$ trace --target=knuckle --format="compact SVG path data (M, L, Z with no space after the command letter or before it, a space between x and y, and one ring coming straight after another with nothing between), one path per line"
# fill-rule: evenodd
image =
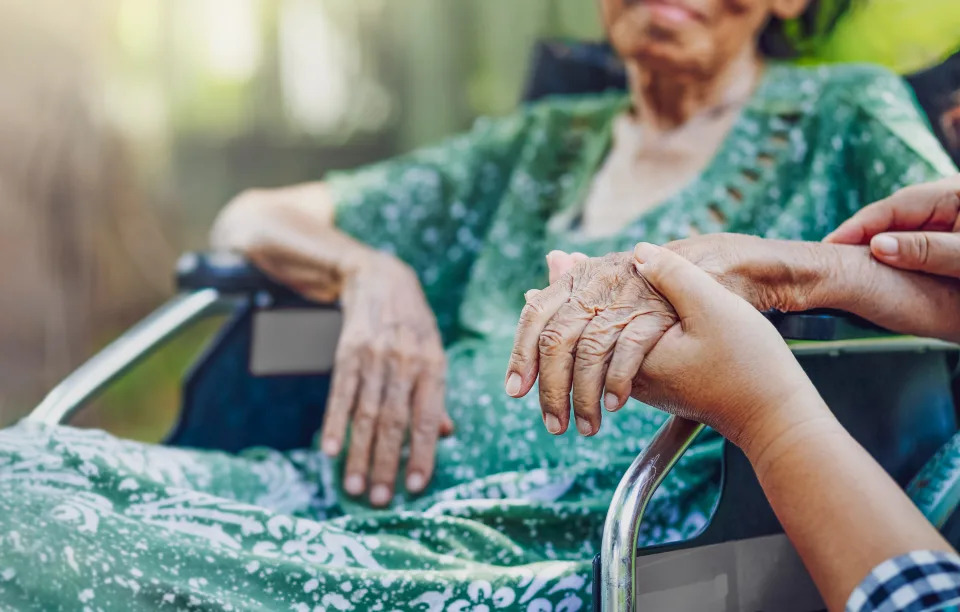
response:
M372 363L378 363L384 360L386 356L386 350L380 343L364 343L358 352L365 361Z
M391 410L380 416L380 436L402 436L409 421L409 417L406 411L402 410Z
M412 391L413 381L406 377L394 376L389 381L384 390L384 396L395 404L400 403L405 403Z
M423 363L424 368L433 372L445 372L448 364L446 355L441 349L426 356Z
M367 409L360 408L354 416L353 423L353 428L356 430L365 431L372 430L376 423L377 419L377 412Z
M522 310L520 318L521 322L525 323L529 323L538 319L546 310L544 300L540 292L529 300Z
M540 385L540 398L541 408L545 411L559 415L569 407L570 389L569 385Z
M928 263L930 258L930 240L926 233L922 233L917 235L916 239L914 241L915 256L918 263L924 265Z
M411 437L413 441L422 443L436 438L439 428L439 419L432 416L428 416L416 420L411 428Z
M612 347L610 342L596 334L585 334L578 340L576 355L578 361L589 363L595 363L604 359L609 353Z
M645 349L649 338L648 334L640 330L632 329L628 329L623 332L618 340L617 345L617 349L625 349L633 353Z
M532 360L521 348L514 344L511 354L509 362L512 368L525 370Z
M551 356L567 352L565 345L566 341L564 335L561 330L554 326L548 326L541 334L538 340L538 347L541 354Z

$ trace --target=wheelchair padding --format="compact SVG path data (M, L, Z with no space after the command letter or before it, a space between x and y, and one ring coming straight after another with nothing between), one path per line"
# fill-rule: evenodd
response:
M166 441L169 445L235 452L249 447L262 446L283 450L309 447L321 425L330 383L330 373L255 376L248 371L252 347L254 306L249 299L236 312L215 337L208 349L186 376L183 388L182 410L178 422Z
M900 485L904 486L957 430L956 413L951 390L951 374L945 354L936 352L818 355L803 356L798 359L824 399L847 429ZM700 534L682 543L639 549L641 555L781 533L782 529L765 498L748 460L735 445L725 443L720 497L712 519ZM959 533L947 533L956 546ZM853 508L853 512L870 510ZM669 486L669 475L663 486Z

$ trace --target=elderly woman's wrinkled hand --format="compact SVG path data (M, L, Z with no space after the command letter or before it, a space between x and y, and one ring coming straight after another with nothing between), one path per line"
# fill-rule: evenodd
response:
M444 408L446 360L436 321L414 272L398 260L386 254L375 253L346 280L341 298L345 318L338 347L332 388L322 434L324 452L332 455L340 451L348 424L352 420L343 485L349 494L359 495L368 489L371 504L385 506L392 499L403 445L409 431L410 452L406 468L406 488L412 492L422 491L432 476L438 433L452 427Z
M569 422L571 385L577 430L584 435L592 435L598 430L601 418L600 403L604 387L609 392L604 402L609 409L619 408L630 394L634 376L647 352L676 320L674 310L649 285L637 271L632 253L616 253L599 258L583 259L544 290L532 290L526 294L527 303L521 314L506 379L506 392L517 398L530 391L539 374L539 390L544 422L548 431L557 435L566 431Z

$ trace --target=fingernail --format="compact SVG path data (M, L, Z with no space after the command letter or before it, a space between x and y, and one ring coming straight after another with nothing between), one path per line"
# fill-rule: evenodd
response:
M349 475L344 482L344 488L350 495L359 495L363 493L364 487L364 478L358 475Z
M413 472L407 476L406 485L407 490L411 492L418 493L424 489L425 481L423 475L417 472Z
M322 443L322 449L325 454L329 456L336 456L340 451L340 445L339 441L333 438L325 438Z
M606 393L604 400L604 404L607 411L613 411L619 408L619 398L615 394L611 393Z
M370 492L370 503L377 506L382 506L387 504L390 501L391 495L389 488L384 485L375 485Z
M648 243L641 242L636 245L634 251L634 256L637 262L637 263L641 264L645 263L650 254L650 252L652 245Z
M520 376L517 373L511 372L508 377L505 386L506 393L511 396L516 396L520 391L522 381Z
M898 254L899 248L899 244L897 240L891 236L883 235L878 235L873 237L871 244L875 252L885 256L894 256Z
M549 433L554 434L558 434L561 428L559 420L556 416L549 413L544 413L544 422L547 429Z
M584 436L588 436L593 433L593 429L591 424L585 418L581 417L576 417L576 426L579 433Z

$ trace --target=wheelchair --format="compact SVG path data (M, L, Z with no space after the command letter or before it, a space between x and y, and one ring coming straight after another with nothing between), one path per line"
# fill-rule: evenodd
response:
M184 378L180 418L166 440L168 445L235 452L256 445L282 450L309 447L322 419L342 316L336 305L311 303L275 283L242 259L228 254L187 253L177 267L178 295L101 351L55 387L26 419L49 425L66 423L83 405L163 343L201 319L226 314L228 318ZM604 525L601 553L594 561L594 609L606 611L647 610L767 610L807 612L824 608L815 587L765 499L746 457L733 445L724 443L720 493L711 519L699 533L686 541L637 549L636 543L644 512L651 497L704 426L672 416L632 464L615 491ZM896 336L842 312L768 313L841 423L911 495L928 517L955 546L960 542L960 439L953 383L960 347L936 340ZM549 43L539 47L527 99L555 92L572 93L623 87L622 74L601 46Z

